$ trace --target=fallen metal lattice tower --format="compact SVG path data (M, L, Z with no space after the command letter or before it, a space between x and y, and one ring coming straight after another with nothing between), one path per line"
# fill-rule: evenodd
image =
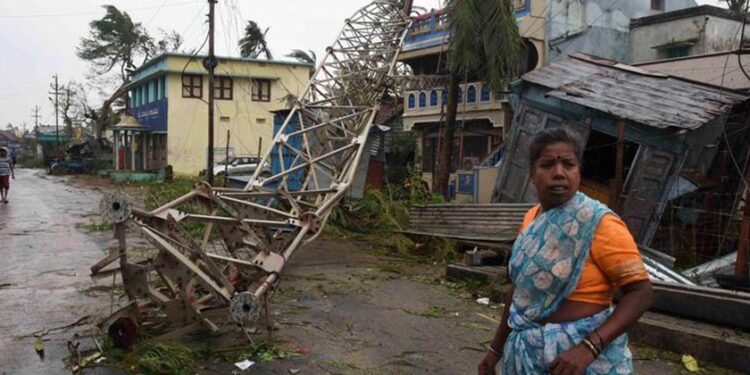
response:
M267 308L267 295L278 282L287 262L295 251L318 235L332 210L352 183L367 137L394 68L403 39L411 23L396 1L375 1L356 12L346 23L338 38L316 70L305 92L298 100L274 140L273 145L244 189L216 188L200 182L192 192L150 212L130 208L126 198L120 195L111 195L102 201L103 213L114 222L127 222L137 227L159 252L142 259L128 259L125 253L123 224L117 224L116 232L121 238L121 250L91 267L94 274L119 258L123 284L131 304L109 320L126 315L141 324L144 312L148 307L158 307L164 321L179 326L202 325L216 331L218 325L209 312L228 309L232 318L239 324L252 324L259 318L261 307ZM268 177L259 176L273 160L281 171ZM129 331L130 323L117 327L121 331Z

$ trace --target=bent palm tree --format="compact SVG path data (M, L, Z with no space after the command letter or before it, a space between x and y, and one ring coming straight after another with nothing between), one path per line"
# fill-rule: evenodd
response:
M249 20L245 30L245 36L239 40L238 44L240 48L240 53L242 57L257 58L262 54L265 54L267 60L274 59L265 39L265 36L269 29L267 27L265 31L261 31L261 30L256 22Z
M287 57L291 57L296 59L302 62L308 63L314 65L316 64L316 55L313 50L308 50L308 52L298 49L294 49L291 53L286 55Z
M438 162L433 181L433 192L446 194L451 167L451 156L453 152L453 141L456 124L458 83L465 76L476 76L496 93L504 89L508 81L519 73L520 57L523 51L523 43L516 26L512 0L448 0L446 4L449 14L451 34L448 56L449 79L445 121L440 129Z

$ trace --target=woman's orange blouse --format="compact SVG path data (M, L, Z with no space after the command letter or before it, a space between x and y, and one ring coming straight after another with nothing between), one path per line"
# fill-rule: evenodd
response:
M581 278L575 290L567 299L570 300L608 306L612 301L614 288L623 286L637 281L648 280L649 278L636 244L625 224L620 218L614 215L607 214L601 220L595 232L589 256L585 264ZM523 231L535 219L541 205L537 205L527 212L520 230Z

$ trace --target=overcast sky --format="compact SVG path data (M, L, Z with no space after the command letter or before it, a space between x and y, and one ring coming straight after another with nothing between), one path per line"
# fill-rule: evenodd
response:
M60 85L72 81L84 82L88 66L74 54L80 38L88 35L89 22L104 15L103 4L112 4L122 11L127 11L133 20L141 23L154 35L158 35L158 29L175 30L185 38L184 49L191 50L200 46L207 31L206 16L207 0L71 0L61 1L39 0L0 0L0 130L9 122L19 126L25 121L29 129L33 127L32 108L36 105L40 106L41 123L54 124L54 107L49 101L47 92L53 75L58 73ZM216 54L238 56L237 41L241 36L246 20L253 19L263 28L271 27L266 37L275 58L281 58L293 49L313 50L318 56L323 57L325 47L334 41L345 19L371 0L219 0L216 9ZM439 8L441 0L415 0L415 5L427 8ZM716 0L699 0L698 3L717 4Z

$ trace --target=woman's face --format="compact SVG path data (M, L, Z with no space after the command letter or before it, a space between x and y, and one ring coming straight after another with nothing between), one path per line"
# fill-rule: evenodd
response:
M573 146L569 143L557 142L546 146L533 166L532 181L536 187L541 205L545 209L553 208L566 202L577 192L580 184L580 173L579 162Z

